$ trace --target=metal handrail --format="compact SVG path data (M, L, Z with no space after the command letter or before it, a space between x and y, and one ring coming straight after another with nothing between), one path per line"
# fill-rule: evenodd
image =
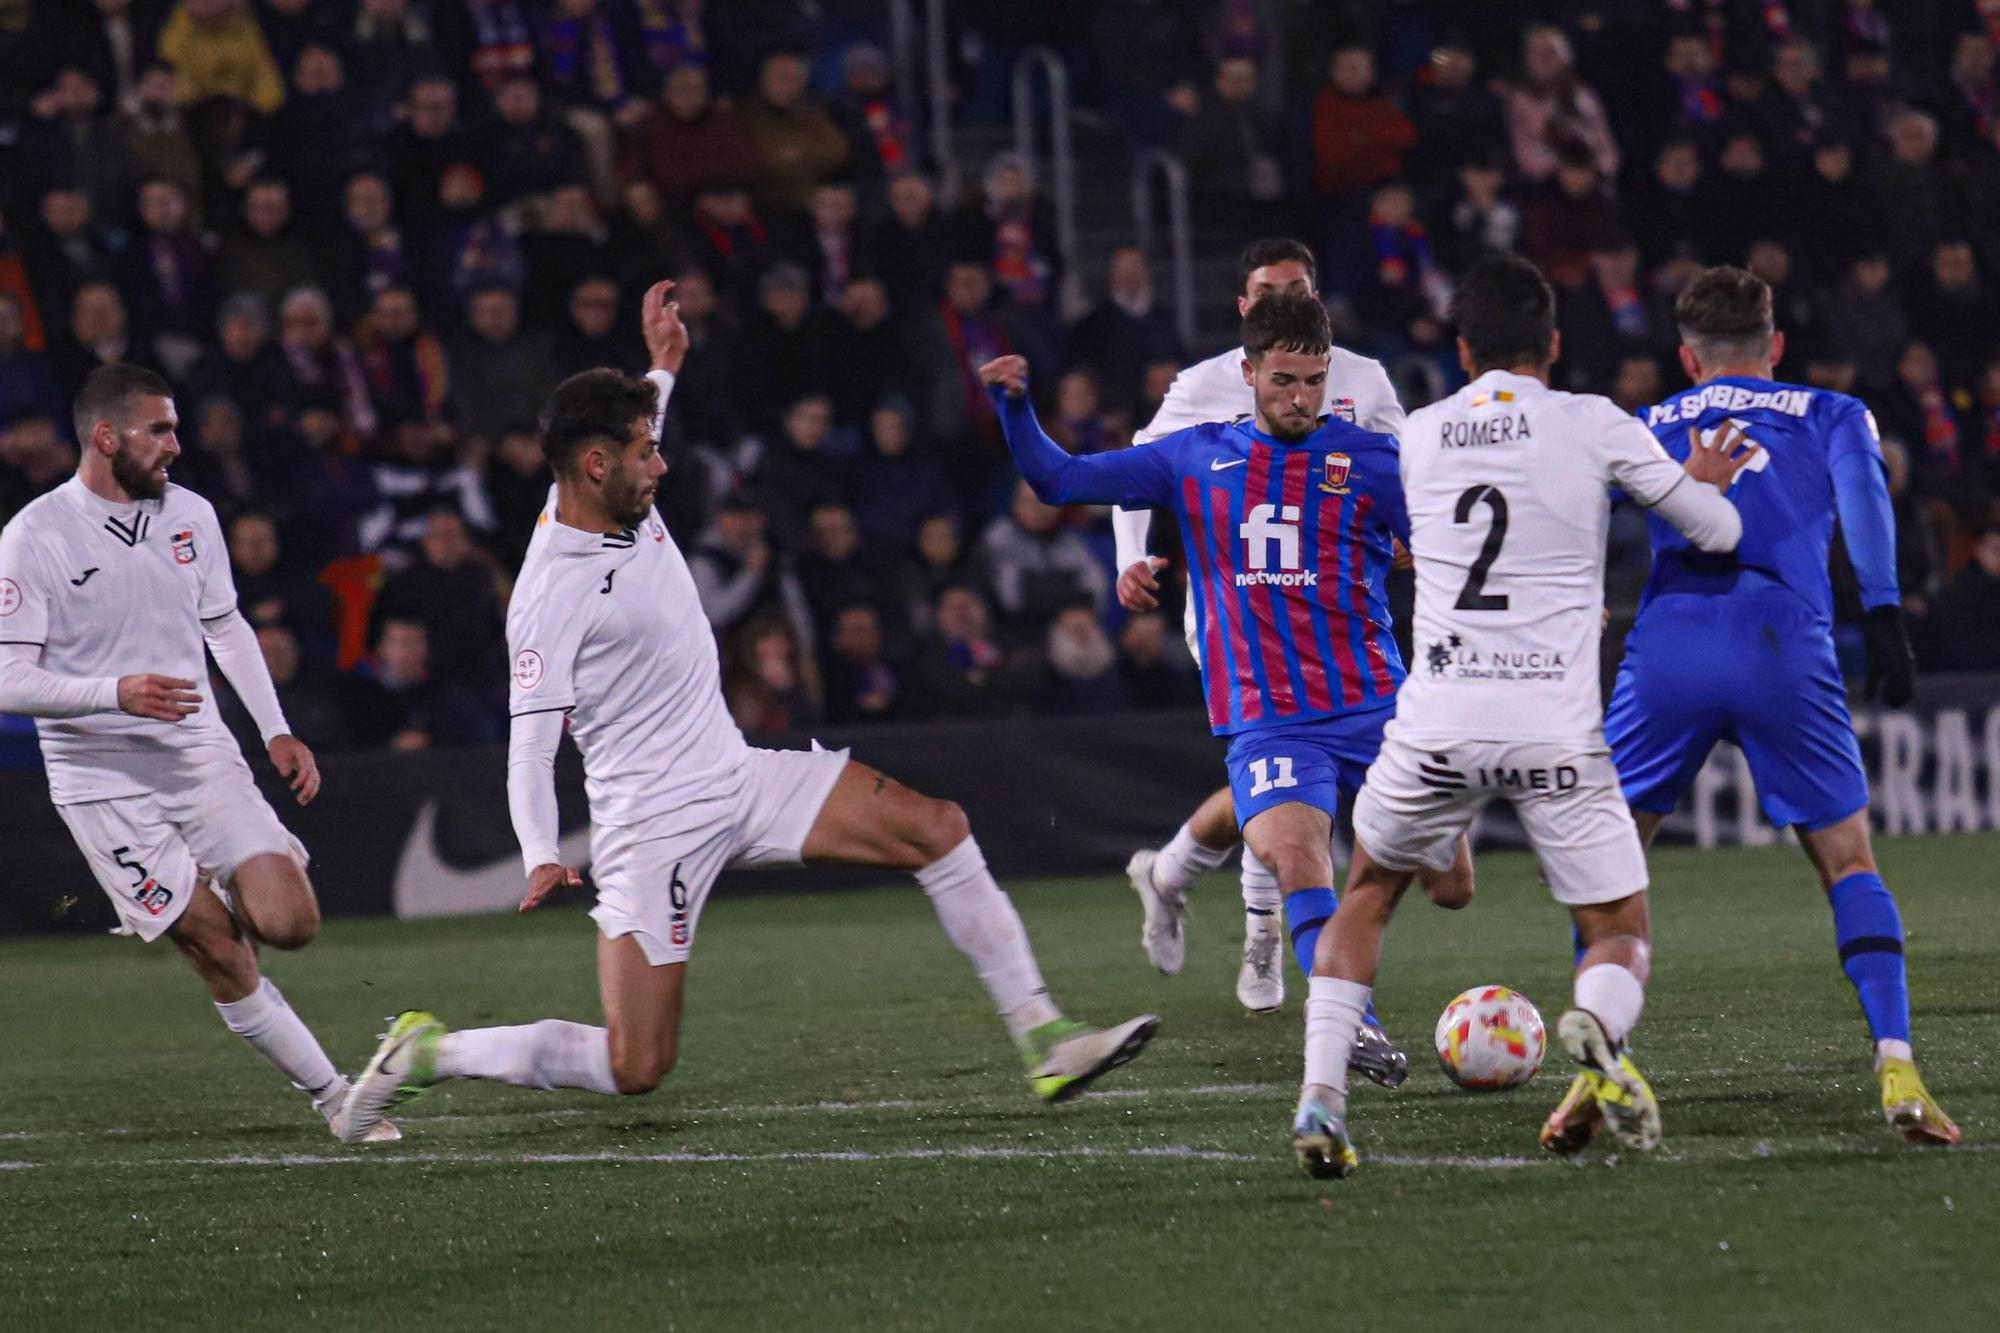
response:
M1012 102L1016 150L1026 163L1035 164L1035 118L1033 76L1037 66L1042 70L1048 89L1050 168L1047 174L1056 228L1056 248L1064 267L1064 279L1059 296L1065 318L1079 317L1085 304L1077 246L1075 166L1072 139L1072 121L1068 67L1058 54L1047 47L1036 46L1025 49L1016 60L1013 73Z
M1155 227L1150 176L1157 169L1165 185L1177 333L1186 347L1196 346L1197 330L1188 175L1186 167L1177 156L1160 148L1141 153L1135 161L1131 189L1136 235L1141 250L1150 257L1156 253L1154 246Z
M932 155L940 200L955 200L959 187L959 176L953 145L950 120L951 96L947 0L926 0L925 37L929 104L927 118Z

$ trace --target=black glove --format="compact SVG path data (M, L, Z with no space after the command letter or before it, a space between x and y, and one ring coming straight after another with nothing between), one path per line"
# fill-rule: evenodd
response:
M1863 697L1873 700L1879 695L1883 703L1891 707L1902 707L1913 698L1915 663L1901 608L1895 605L1886 605L1866 611L1862 625L1865 638L1867 666Z

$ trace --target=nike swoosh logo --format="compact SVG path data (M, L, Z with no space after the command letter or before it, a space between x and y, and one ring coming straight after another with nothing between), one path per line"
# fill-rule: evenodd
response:
M393 885L393 910L399 919L511 910L517 906L526 888L526 877L517 854L469 870L448 865L437 852L435 833L438 805L434 800L420 809L398 863ZM557 849L561 864L580 869L589 865L589 828L584 828L560 838Z
M1246 464L1248 459L1237 459L1239 460L1227 461L1215 460L1211 462L1211 471L1218 471Z
M72 586L76 586L80 587L87 583L94 574L98 571L98 567L92 567L87 569L78 577L70 580Z

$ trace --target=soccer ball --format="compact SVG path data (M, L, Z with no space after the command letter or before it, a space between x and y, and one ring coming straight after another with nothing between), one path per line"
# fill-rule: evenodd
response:
M1546 1049L1546 1033L1541 1015L1525 995L1503 985L1482 985L1463 991L1448 1004L1437 1023L1434 1036L1437 1058L1445 1074L1460 1087L1472 1090L1509 1090L1527 1084L1540 1069Z

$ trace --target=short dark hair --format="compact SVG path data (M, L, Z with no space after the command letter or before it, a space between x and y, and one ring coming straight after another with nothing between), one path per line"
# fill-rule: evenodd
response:
M95 423L100 420L116 420L126 411L131 399L142 396L173 397L172 387L161 375L142 367L115 362L92 370L83 381L73 405L73 423L78 441L87 446Z
M1243 251L1239 259L1239 291L1247 284L1250 274L1257 269L1284 262L1297 262L1304 266L1310 286L1317 287L1316 260L1310 247L1298 240L1282 237L1273 237L1252 241Z
M1675 304L1675 319L1683 342L1695 347L1757 349L1768 343L1774 328L1771 290L1763 280L1739 266L1717 266L1701 272L1682 290Z
M1297 294L1279 293L1256 303L1243 318L1241 326L1242 341L1246 355L1255 362L1274 349L1310 355L1325 355L1332 347L1331 324L1325 307L1315 298Z
M599 441L621 448L630 440L634 420L651 421L658 408L657 392L651 381L604 367L580 372L563 381L552 394L542 416L542 453L557 472L567 471L586 446Z
M1555 329L1555 294L1537 267L1518 256L1502 255L1481 259L1461 280L1451 304L1450 318L1467 345L1478 370L1542 364L1548 359L1550 342Z

